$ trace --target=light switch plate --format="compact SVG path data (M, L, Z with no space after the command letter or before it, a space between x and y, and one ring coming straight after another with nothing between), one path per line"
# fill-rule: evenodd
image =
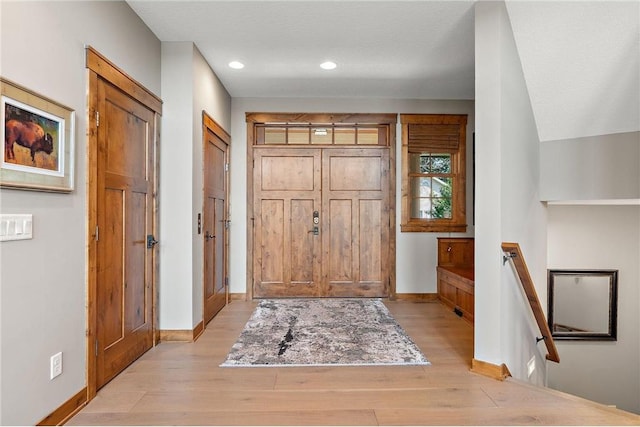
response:
M33 238L33 214L0 214L0 241L24 240Z

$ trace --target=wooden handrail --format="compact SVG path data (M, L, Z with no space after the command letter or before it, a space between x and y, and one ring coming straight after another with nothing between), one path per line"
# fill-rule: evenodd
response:
M513 243L503 242L501 246L503 251L507 254L504 257L505 262L510 259L514 265L525 293L527 297L543 339L547 348L548 353L545 358L554 362L559 363L560 359L550 330L531 277L518 243Z

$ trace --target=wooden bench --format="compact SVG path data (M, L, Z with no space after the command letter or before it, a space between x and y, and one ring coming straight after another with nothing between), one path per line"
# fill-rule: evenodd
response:
M450 307L460 316L473 323L474 315L474 238L438 238L437 292L440 300L445 305Z

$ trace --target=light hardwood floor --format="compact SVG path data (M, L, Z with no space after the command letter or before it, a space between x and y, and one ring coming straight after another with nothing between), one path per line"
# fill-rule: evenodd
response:
M438 303L386 302L389 309L431 362L430 366L385 367L219 368L255 306L252 302L234 301L212 320L196 343L162 343L147 353L102 389L94 400L69 421L68 425L596 425L640 425L640 416L621 411L558 392L528 385L512 379L502 382L469 372L473 351L473 331L471 326Z

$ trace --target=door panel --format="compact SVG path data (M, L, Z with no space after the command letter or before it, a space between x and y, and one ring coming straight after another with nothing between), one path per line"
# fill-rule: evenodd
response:
M321 271L320 267L321 253L320 232L314 234L313 213L320 210L321 160L321 151L317 149L303 149L256 149L254 157L254 267L254 297L292 297L315 296L320 294Z
M382 191L381 158L377 156L369 157L358 157L357 155L346 153L341 156L336 153L329 156L329 166L328 177L329 189L332 191Z
M389 273L389 150L385 148L350 149L346 148L271 148L255 147L254 152L254 267L254 297L300 297L304 296L345 297L353 296L376 297L388 297ZM318 223L314 225L313 218L317 211Z
M262 200L260 212L261 226L261 243L260 252L262 256L261 268L260 270L262 281L266 283L284 283L285 279L284 277L285 263L284 249L285 231L284 226L285 222L284 217L284 200Z
M328 265L327 276L329 283L351 283L354 279L354 275L352 257L353 253L352 228L352 200L328 200L328 211L325 216L327 219L324 229L324 235L329 237L324 241L329 243L324 245L326 246L324 265Z
M324 235L323 239L324 251L323 267L327 269L325 276L323 295L331 297L388 297L389 273L389 192L389 153L388 149L332 149L323 150L323 189L322 198L326 213L323 222Z
M152 298L151 286L153 271L152 249L146 249L146 236L153 233L153 164L154 112L103 80L98 80L98 109L101 113L101 122L98 131L97 179L98 183L97 212L97 224L100 231L97 246L97 328L96 333L97 343L97 388L101 387L153 345Z
M299 285L310 286L314 281L314 262L313 258L314 254L314 247L317 236L310 232L313 226L305 220L313 217L315 204L313 199L300 199L291 201L291 218L300 218L304 220L300 221L291 221L291 245L290 249L291 269L291 275L290 282L293 287Z
M221 139L210 129L205 126L204 171L204 209L203 216L204 244L204 323L206 324L226 305L227 297L226 265L227 219L226 207L227 189L227 173L226 168L228 152L228 144Z
M382 215L383 217L382 201L378 200L360 200L359 207L359 264L360 278L361 282L381 282L384 280L382 266L382 259L384 255L381 253L382 243L382 238L385 233L382 229Z

